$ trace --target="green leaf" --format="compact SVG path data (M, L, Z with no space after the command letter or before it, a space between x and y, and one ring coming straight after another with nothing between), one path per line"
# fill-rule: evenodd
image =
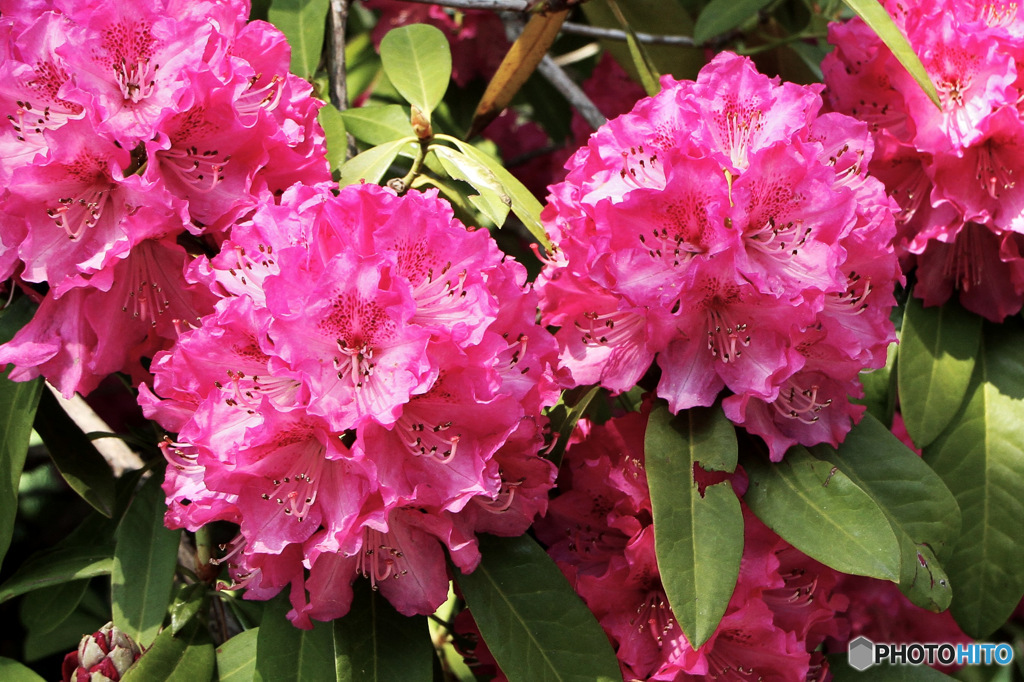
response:
M621 673L607 637L592 613L579 598L546 552L529 536L502 538L485 535L479 538L482 561L474 572L457 576L457 581L474 616L485 641L502 670L511 682L544 682L550 680L587 682L621 680Z
M0 678L8 682L46 682L43 678L26 666L10 658L0 657Z
M552 431L558 433L558 438L547 458L554 463L556 467L560 466L570 438L577 424L600 389L600 386L596 385L589 388L579 387L586 391L581 395L573 395L576 391L566 391L561 395L558 403L548 411L548 415ZM579 398L571 405L568 401L572 399L570 396Z
M935 105L941 108L939 97L936 89L920 60L907 40L878 0L843 0L847 5L874 31L922 88Z
M349 160L339 168L340 176L339 186L342 187L362 181L371 184L378 184L404 146L417 142L415 137L410 137L397 140L374 147L361 153Z
M96 510L108 518L113 515L115 504L115 480L109 465L90 440L70 417L55 395L48 389L40 394L38 411L35 416L34 427L45 444L58 471L72 489Z
M212 679L215 671L215 654L214 645L207 631L195 620L177 636L173 635L170 629L163 630L152 645L125 674L122 678L123 682L171 682L185 680L189 682L206 682Z
M19 484L28 450L33 421L42 387L42 378L27 382L12 382L7 377L11 368L9 366L0 377L0 565L9 547L13 534L18 503ZM5 343L11 340L18 330L32 318L35 309L27 297L20 297L0 313L0 342Z
M606 0L613 14L626 34L627 44L632 62L647 95L652 97L660 92L659 74L645 48L639 41L634 30L619 8L616 0Z
M963 519L961 534L945 567L957 592L950 610L960 626L968 635L979 639L988 636L1006 620L1024 593L1024 544L1019 539L1024 524L1024 358L1020 355L1024 342L1024 332L1018 322L986 327L966 400L947 428L925 451L925 457L956 497Z
M533 194L516 178L504 168L498 160L484 153L472 145L447 135L435 135L435 139L448 141L453 144L468 157L489 169L497 178L511 202L511 209L543 247L550 250L552 245L540 221L540 213L543 207Z
M285 617L291 605L283 594L267 603L257 639L257 650L254 682L299 682L307 680L333 680L336 676L335 656L332 624L315 622L312 630L302 630L291 624Z
M171 617L170 628L173 634L177 634L206 604L205 600L207 588L206 583L199 582L190 584L181 583L177 588L168 610Z
M452 66L450 49L447 39L438 28L425 24L413 24L390 30L380 43L380 54L384 71L393 85L408 102L419 109L428 121L432 111L440 102L448 87Z
M719 408L692 408L675 417L663 406L651 412L645 436L644 453L648 484L650 489L657 560L661 578L673 612L688 640L695 649L704 644L716 630L735 588L744 544L743 517L739 501L728 480L708 486L701 492L695 478L695 468L732 472L736 467L738 452L735 429Z
M309 81L313 79L320 61L324 42L325 26L330 0L273 0L268 13L269 21L284 33L292 50L290 67L291 72Z
M89 586L89 580L75 580L32 591L22 600L20 609L22 622L28 630L38 634L48 633L62 623L77 608Z
M858 486L874 499L887 518L901 548L900 589L917 605L935 611L942 611L949 607L952 593L948 579L940 562L948 556L960 531L961 515L955 499L940 477L915 453L910 450L869 413L851 431L837 450L825 445L816 446L813 451L816 456L835 465Z
M181 531L170 531L164 526L165 498L161 488L162 476L153 475L138 492L128 508L117 529L112 578L113 623L143 647L149 647L156 637L170 603Z
M888 346L886 363L883 367L869 371L862 371L859 376L865 395L863 399L856 399L852 402L865 405L868 412L884 424L892 424L897 392L897 358L897 344L893 343Z
M365 581L359 581L354 586L354 597L351 609L347 615L334 622L334 639L337 662L337 681L342 682L384 682L394 680L431 682L433 678L432 663L435 655L425 617L406 617L396 611L393 606Z
M360 141L374 146L413 136L414 132L410 123L409 113L398 104L380 106L362 107L339 112L346 126L347 131Z
M325 133L325 143L329 167L333 171L345 162L346 158L348 140L344 120L339 110L333 105L325 102L318 114L318 120Z
M6 581L0 587L0 603L27 592L37 589L70 581L110 574L113 566L113 547L103 545L87 546L61 546L35 555L27 561Z
M743 462L751 482L744 499L759 518L785 540L809 556L841 572L878 578L897 582L900 575L900 546L887 518L875 501L838 467L814 457L801 445L789 449L781 463L771 463L758 456Z
M219 682L251 682L255 671L257 651L258 628L253 628L242 632L223 643L216 651L217 669Z
M962 404L974 369L975 359L981 338L982 318L966 311L954 300L940 307L925 308L917 298L911 296L907 303L902 328L897 369L900 405L908 433L918 447L927 446L939 435Z
M442 145L431 145L430 149L435 154L450 177L467 182L480 193L469 197L470 202L497 226L503 225L511 207L511 199L504 193L503 188L494 173L485 166L465 155L449 147Z
M703 9L697 19L694 29L694 41L698 44L703 44L740 26L749 19L756 17L757 13L773 2L773 0L712 0Z

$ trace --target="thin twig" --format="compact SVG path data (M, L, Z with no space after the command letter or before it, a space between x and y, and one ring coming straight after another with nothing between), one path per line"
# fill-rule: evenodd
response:
M527 0L440 0L439 2L434 0L406 0L404 1L425 4L434 4L459 9L475 9L499 11L508 11L519 12L526 11L529 7L531 3Z
M562 32L589 37L624 41L628 38L624 30L598 27L572 22L565 22L562 26ZM692 37L677 35L666 35L643 33L634 33L636 38L640 43L669 45L691 47L697 46Z
M331 26L329 76L330 102L340 111L345 111L348 107L345 48L346 44L346 31L349 6L349 0L330 0L330 22ZM347 145L346 160L356 155L357 151L354 138L350 133L347 137Z

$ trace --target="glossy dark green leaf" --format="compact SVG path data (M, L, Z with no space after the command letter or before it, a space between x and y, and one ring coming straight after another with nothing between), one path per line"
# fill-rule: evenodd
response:
M26 666L10 658L0 657L0 678L8 682L46 682L43 678Z
M812 449L815 455L835 465L874 500L887 517L901 547L900 589L917 605L937 612L949 607L952 591L941 561L948 557L960 530L961 516L955 499L940 477L915 453L910 450L869 413L851 431L837 450L822 444Z
M113 566L113 547L108 545L97 545L91 546L73 545L58 547L35 555L27 561L6 581L0 587L0 603L19 595L37 589L76 580L110 574Z
M325 133L325 143L329 167L333 171L339 168L346 161L347 143L347 135L344 121L339 110L330 103L325 103L318 113L318 120Z
M45 634L58 626L77 608L89 585L89 580L75 580L54 585L29 592L21 602L21 619L27 630L38 634Z
M37 661L54 655L63 656L70 651L77 648L84 634L95 632L109 621L109 607L105 605L107 612L102 616L86 613L81 609L77 609L68 617L49 631L44 633L29 631L24 641L23 660L27 662Z
M433 678L432 664L435 655L425 617L407 617L397 612L385 598L371 588L365 580L354 584L354 598L350 613L334 622L334 639L337 662L337 681L342 682L386 682L390 680L402 680L408 682L430 682Z
M882 664L868 668L864 671L859 671L849 666L846 654L836 654L828 656L829 669L832 673L834 682L950 682L956 679L926 665L892 665Z
M450 47L447 39L438 28L425 24L413 24L393 29L387 33L380 44L380 54L384 70L392 84L408 102L419 109L428 120L432 111L440 102L448 87L452 67Z
M662 582L674 614L687 639L696 648L704 644L717 628L732 595L738 577L744 541L742 512L738 498L727 480L700 490L694 476L695 467L717 471L734 471L738 454L735 429L719 408L693 408L674 417L663 405L651 412L645 435L644 454L648 485L650 489L657 560Z
M870 27L889 48L936 106L941 106L937 91L920 60L907 40L888 13L877 0L843 0Z
M618 664L607 638L591 612L576 594L546 552L531 537L499 538L485 535L480 537L481 563L473 573L457 576L457 581L492 654L511 682L579 681L586 682L622 680Z
M854 402L865 405L868 413L884 424L892 424L896 401L897 391L897 344L890 344L887 353L887 358L885 366L871 371L861 372L859 376L865 394L862 399L855 399Z
M771 529L802 552L841 572L895 581L899 580L901 568L901 552L899 544L886 516L875 501L837 466L815 457L800 445L789 449L781 463L771 463L760 457L751 457L743 463L751 481L745 499L752 511Z
M178 585L173 598L168 608L171 618L170 628L173 634L177 634L190 620L206 606L206 598L207 586L203 583L187 584L183 583Z
M410 123L409 113L398 104L391 105L362 107L347 110L340 113L348 132L361 142L375 146L400 139L415 136Z
M907 430L917 447L927 446L939 435L962 404L974 369L975 359L981 339L982 318L966 311L954 300L940 307L925 308L918 299L911 297L907 303L902 327L897 370L900 406Z
M956 591L951 610L960 627L972 637L984 638L997 629L1013 610L1024 592L1024 544L1020 541L1024 520L1024 354L1024 332L1018 322L986 327L966 400L947 428L925 451L926 459L941 477L957 499L963 517L962 530L951 557L944 565Z
M49 389L40 394L39 405L34 422L35 429L44 442L55 465L61 475L73 490L101 514L108 517L113 515L115 504L115 492L114 477L109 465L90 440L66 412L57 398Z
M284 33L292 49L290 69L292 73L311 81L319 65L324 44L325 22L330 4L329 0L273 0L268 13L269 21Z
M550 249L552 245L540 221L540 213L543 207L533 194L516 178L504 168L498 160L484 153L472 145L447 135L436 135L435 139L447 141L455 145L463 154L487 168L497 177L506 195L510 198L512 210L545 249Z
M154 475L140 488L117 528L112 577L113 623L142 646L147 648L156 637L170 603L181 531L173 531L164 527L165 497L161 488L162 476Z
M122 678L122 682L207 682L213 678L216 665L214 645L207 630L196 621L192 621L189 626L185 628L176 636L168 629L161 632L152 645L127 672Z
M373 184L379 183L403 148L416 142L416 138L403 138L374 147L365 151L350 159L340 167L340 177L339 186L341 187L362 182Z
M254 682L303 682L307 680L334 680L336 675L333 627L331 623L315 622L312 630L298 629L287 620L286 615L290 608L286 595L282 594L267 603L258 633Z
M503 225L511 207L511 199L504 191L502 186L493 172L483 165L462 153L443 145L432 145L431 149L437 157L450 177L467 182L480 193L469 197L470 202L497 226Z
M216 651L217 669L219 682L252 682L256 664L258 628L253 628L242 632L223 643Z
M12 382L7 377L10 367L0 377L0 562L1 564L12 539L18 503L19 483L27 454L33 421L42 387L42 378L27 382ZM26 296L18 299L0 313L0 344L11 340L18 330L32 318L34 308Z
M712 0L704 8L698 17L694 29L694 39L696 43L703 44L718 36L722 35L737 28L750 19L755 18L759 12L770 4L774 0Z

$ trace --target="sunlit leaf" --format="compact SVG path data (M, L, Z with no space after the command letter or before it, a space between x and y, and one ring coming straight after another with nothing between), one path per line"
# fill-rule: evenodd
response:
M344 121L339 110L330 103L325 103L318 113L318 120L325 133L325 143L329 166L332 171L336 170L346 160L347 144L347 135Z
M841 572L895 581L899 580L901 568L900 546L887 518L874 500L845 474L842 468L815 457L801 445L789 449L780 463L771 463L760 457L753 457L743 462L750 479L749 488L744 498L754 513L771 529L802 552Z
M477 106L467 137L472 138L478 134L505 109L540 63L557 36L569 10L538 13L532 15L519 36L506 54Z
M115 503L114 477L109 465L90 440L70 417L56 397L49 389L41 393L34 423L35 429L46 445L52 460L60 474L73 490L101 514L108 517L113 515Z
M931 443L948 424L950 416L956 413L963 401L972 375L981 338L982 318L966 311L954 300L940 307L925 308L917 298L911 297L907 303L902 327L897 368L900 406L908 433L919 448Z
M660 75L650 58L645 47L640 43L633 28L620 10L616 0L606 0L612 12L615 16L621 27L626 33L627 43L632 63L638 74L640 81L647 95L652 96L657 94L660 90L659 79Z
M340 114L345 123L347 131L360 141L370 145L380 145L400 139L412 137L414 132L411 126L408 113L399 104L363 107L345 110Z
M174 681L207 682L213 678L216 662L214 645L206 629L196 621L193 622L176 636L168 629L161 632L152 645L127 672L122 678L122 682L170 682Z
M457 581L474 616L485 641L498 664L511 682L609 682L622 679L617 661L606 636L593 615L576 594L546 552L531 537L499 538L485 535L479 538L483 560L474 572L457 576Z
M511 207L511 199L504 191L495 174L485 166L462 153L443 145L432 145L431 149L440 161L449 176L468 183L480 193L469 197L472 204L497 226L501 226L505 221Z
M869 413L848 435L837 450L825 445L815 446L814 454L838 467L856 484L873 498L888 519L901 547L900 589L917 605L936 611L948 609L952 595L951 586L940 562L948 557L960 530L961 516L955 499L940 477L915 453L910 450Z
M925 457L956 497L962 514L962 529L950 559L944 563L955 590L951 611L961 628L972 637L983 638L995 631L1010 615L1024 592L1024 544L1020 540L1024 519L1024 355L1024 332L1019 322L986 327L965 402L944 431L925 451Z
M141 488L128 508L117 529L112 577L113 623L142 646L147 648L156 637L165 615L170 601L181 531L172 531L164 526L165 498L161 488L162 476L153 475Z
M416 142L415 138L403 138L374 147L359 154L348 161L340 167L340 187L362 182L378 184L399 154L403 147Z
M178 585L173 598L167 610L171 617L170 628L173 634L177 634L190 620L206 606L205 598L207 589L206 583L199 582L191 584L183 583Z
M385 682L393 680L432 682L433 676L432 664L434 653L425 617L406 617L397 612L392 605L365 581L359 581L354 586L353 604L348 614L334 623L334 639L337 662L337 682Z
M425 24L413 24L396 28L387 33L380 44L380 53L384 70L392 84L407 101L419 109L428 120L432 111L439 104L447 89L451 73L451 53L447 39L438 28Z
M252 682L255 670L257 650L258 628L253 628L242 632L223 643L216 651L217 670L219 682Z
M843 0L874 31L922 88L925 93L937 106L941 106L937 91L927 72L906 38L896 25L891 17L877 0Z
M694 29L694 39L696 43L703 44L740 26L748 20L756 17L759 12L775 0L712 0L703 9L697 19Z
M661 579L674 614L688 641L698 649L716 630L735 588L744 542L742 513L739 501L728 479L701 489L695 479L695 467L710 471L733 471L737 463L737 442L734 428L719 408L692 408L675 417L663 406L651 412L645 435L644 454L648 485L650 489L656 552Z
M510 198L512 210L542 246L549 250L552 246L540 221L540 213L543 207L533 194L516 178L503 167L500 162L481 151L472 145L447 135L435 135L436 139L450 142L467 156L489 169L498 179L506 195Z
M332 680L336 678L336 666L332 624L315 622L312 630L298 629L286 619L290 606L285 594L267 602L257 638L257 652L254 682L300 682L308 680Z
M294 74L311 81L320 62L324 41L326 19L330 3L329 0L273 0L268 13L269 21L284 33L292 50L290 69Z

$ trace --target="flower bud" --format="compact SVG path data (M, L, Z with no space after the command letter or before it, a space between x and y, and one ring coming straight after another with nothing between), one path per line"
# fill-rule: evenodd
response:
M71 652L65 657L62 667L63 682L116 682L141 655L141 649L129 636L109 622L98 631L82 638L77 650Z

